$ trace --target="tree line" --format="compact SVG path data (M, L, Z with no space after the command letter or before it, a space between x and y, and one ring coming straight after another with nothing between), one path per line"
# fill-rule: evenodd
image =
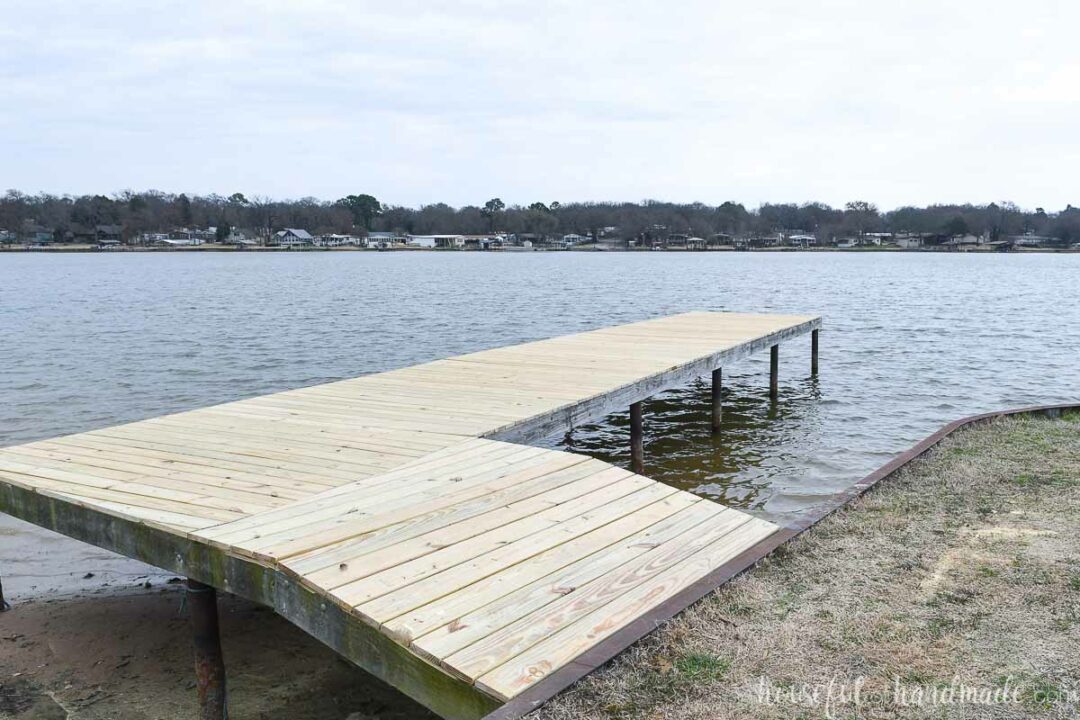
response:
M125 239L149 232L166 232L178 228L219 228L241 228L263 238L284 227L303 228L314 234L390 231L406 234L478 234L498 232L544 236L572 234L593 237L647 238L676 233L707 238L719 233L738 236L801 232L826 240L878 232L905 232L944 235L984 234L994 239L1012 235L1033 234L1057 239L1063 243L1080 242L1080 209L1070 206L1058 212L1024 209L1010 202L980 204L945 204L884 210L867 201L852 201L839 208L822 203L765 203L753 209L729 200L716 205L647 200L640 202L537 202L527 205L508 205L496 197L481 204L455 207L440 202L416 208L385 204L368 194L355 194L331 202L309 197L296 200L280 200L237 193L227 196L174 194L155 191L127 191L111 195L62 196L43 193L32 195L10 190L0 198L0 229L15 235L29 226L51 231L58 238L102 225L122 227Z

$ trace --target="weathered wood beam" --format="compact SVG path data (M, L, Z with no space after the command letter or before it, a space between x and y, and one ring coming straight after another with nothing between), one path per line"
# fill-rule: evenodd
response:
M448 720L477 720L503 704L500 700L430 664L340 606L304 586L295 576L263 565L145 523L104 514L68 500L0 482L0 511L37 525L215 587L269 607L342 656Z
M820 329L814 329L811 333L811 373L816 376L818 373L819 337Z

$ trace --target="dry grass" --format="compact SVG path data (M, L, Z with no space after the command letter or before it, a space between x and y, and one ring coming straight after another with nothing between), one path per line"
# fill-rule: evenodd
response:
M531 716L549 720L569 718L954 718L1076 717L1080 690L1080 415L1057 419L1008 419L961 432L857 502L783 548L750 573L741 576ZM1007 702L947 704L948 688L962 684L986 693L1007 688ZM820 693L816 701L797 694L805 686ZM770 687L774 702L763 701L762 687ZM851 694L862 678L858 702Z

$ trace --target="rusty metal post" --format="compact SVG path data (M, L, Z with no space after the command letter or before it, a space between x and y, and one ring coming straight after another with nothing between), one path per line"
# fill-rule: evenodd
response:
M225 670L220 642L216 595L214 588L189 578L187 582L187 602L190 614L195 654L195 668L200 720L223 720L227 719Z
M712 371L712 431L715 433L720 431L722 420L722 402L721 398L722 382L722 368L717 368Z
M6 601L3 594L2 580L0 580L0 612L5 612L11 609L11 607Z
M642 474L644 471L643 428L642 417L642 406L640 401L630 405L631 433L631 468L634 473Z
M819 336L820 329L814 329L811 334L811 374L816 376L818 372Z
M778 399L778 377L779 355L779 345L773 345L770 349L770 399L774 401Z

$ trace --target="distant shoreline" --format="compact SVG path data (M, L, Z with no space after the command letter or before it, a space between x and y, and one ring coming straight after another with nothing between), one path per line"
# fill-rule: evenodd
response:
M1074 248L1019 248L1005 252L988 249L971 249L959 250L942 247L907 248L870 246L849 248L833 247L776 247L741 250L729 247L704 250L680 248L652 249L648 248L613 248L590 246L561 249L513 247L509 249L491 250L404 247L382 248L364 248L351 246L302 248L265 246L251 247L207 243L203 245L172 247L134 246L101 247L92 245L27 246L23 245L0 246L0 254L31 253L57 254L80 253L170 253L183 252L206 253L284 253L351 252L369 253L384 252L461 253L507 253L511 254L564 252L613 253L755 253L811 253L834 252L867 253L936 253L951 254L964 253L987 254L1044 254L1051 253L1078 254L1080 249Z

